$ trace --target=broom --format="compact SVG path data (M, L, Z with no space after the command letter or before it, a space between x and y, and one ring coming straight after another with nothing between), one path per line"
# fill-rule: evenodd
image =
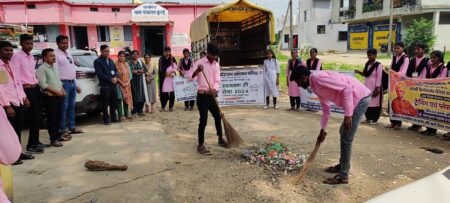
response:
M238 147L241 143L242 145L243 141L241 137L240 137L238 133L233 127L226 119L224 115L220 109L219 104L215 95L213 95L215 102L219 110L222 120L225 131L226 138L228 142L228 144L232 147ZM203 71L201 71L207 83L210 90L210 92L212 92L212 88L208 79Z
M307 174L307 173L309 169L312 164L313 160L314 160L320 146L322 142L321 142L318 140L317 139L314 150L313 151L303 166L300 172L294 179L293 184L297 185L301 183L301 182ZM325 136L327 135L325 131Z

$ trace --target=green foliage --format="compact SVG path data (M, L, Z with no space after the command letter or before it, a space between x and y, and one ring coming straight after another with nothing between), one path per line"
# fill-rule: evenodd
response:
M444 56L444 60L445 62L449 62L450 60L450 51L447 51Z
M275 36L275 41L271 44L274 45L278 45L280 38L280 33L276 33Z
M414 44L417 42L422 42L428 45L428 49L426 51L428 54L434 45L436 41L436 37L433 32L434 25L433 22L424 18L422 18L418 20L414 20L412 24L410 26L406 27L406 29L404 37L404 41L408 51L408 53L414 53Z
M367 3L363 5L363 13L368 12L376 11L381 10L383 10L383 2L374 2L372 3Z

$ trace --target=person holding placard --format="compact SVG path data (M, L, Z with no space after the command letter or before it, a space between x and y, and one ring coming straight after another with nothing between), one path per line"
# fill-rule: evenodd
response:
M148 102L151 105L147 104L146 105L146 112L149 113L153 114L155 112L154 107L155 102L156 104L156 84L155 79L156 75L156 71L155 67L151 64L151 59L152 55L148 53L147 52L144 56L145 64L147 71L145 75L146 79Z
M169 101L169 112L173 112L173 110L175 99L173 80L173 79L176 75L177 67L176 61L174 57L170 57L169 61L170 60L172 65L168 67L167 67L165 76L162 88L161 101L162 99L162 111L165 111L165 107Z
M178 66L178 71L179 71L181 76L184 77L190 77L190 72L193 66L193 60L191 59L189 49L188 50L187 48L183 50L183 58L180 59ZM185 106L185 111L189 111L188 110L192 111L195 103L195 100L190 100L192 101L186 101L184 102Z

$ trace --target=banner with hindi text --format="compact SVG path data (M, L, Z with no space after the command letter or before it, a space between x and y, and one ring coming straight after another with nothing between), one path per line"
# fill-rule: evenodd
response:
M392 120L400 120L427 127L444 130L445 131L450 131L450 78L432 79L419 79L402 77L397 73L390 70L389 98L390 110L390 116Z

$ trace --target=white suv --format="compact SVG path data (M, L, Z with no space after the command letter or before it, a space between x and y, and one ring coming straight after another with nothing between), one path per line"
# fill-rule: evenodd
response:
M77 94L76 99L76 114L97 114L101 112L100 88L98 82L93 65L94 61L97 57L95 52L83 50L69 49L68 52L73 56L75 64L77 67L76 72L77 84L81 89L81 93ZM34 50L31 52L35 58L36 62L36 69L42 64L41 50Z

